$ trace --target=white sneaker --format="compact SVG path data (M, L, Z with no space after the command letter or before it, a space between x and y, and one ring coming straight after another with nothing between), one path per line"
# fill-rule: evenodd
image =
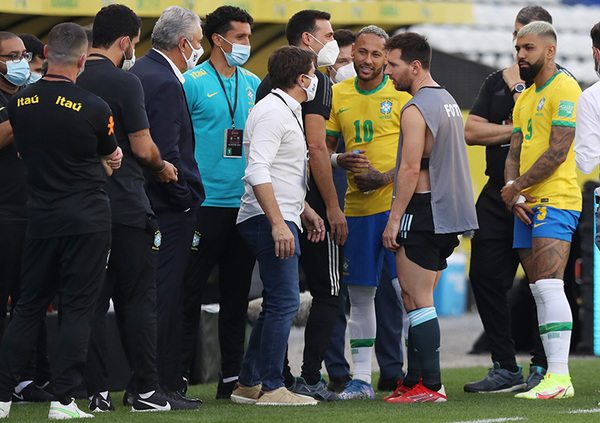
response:
M67 405L63 405L60 401L53 401L50 403L50 407L48 415L48 419L53 420L73 419L82 418L93 418L94 415L86 413L80 410L77 406L74 399L72 399L71 403Z
M0 418L7 418L9 415L12 402L10 401L6 402L0 402Z

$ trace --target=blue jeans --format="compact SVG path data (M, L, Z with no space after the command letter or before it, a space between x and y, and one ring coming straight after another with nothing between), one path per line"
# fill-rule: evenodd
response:
M285 221L295 237L295 255L287 259L280 259L275 256L271 225L265 215L259 215L238 224L239 231L243 239L253 250L258 261L261 279L263 283L263 295L262 310L251 334L240 372L239 381L244 386L255 386L262 382L262 391L270 391L284 386L284 379L282 374L284 358L293 319L299 307L299 287L298 260L300 253L300 248L298 238L298 227L292 222Z

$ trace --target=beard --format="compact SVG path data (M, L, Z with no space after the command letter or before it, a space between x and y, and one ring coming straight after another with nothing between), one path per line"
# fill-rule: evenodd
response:
M544 66L544 57L540 57L538 61L533 64L531 64L527 67L519 67L519 71L521 78L525 81L532 81L537 75ZM524 61L522 62L529 63Z

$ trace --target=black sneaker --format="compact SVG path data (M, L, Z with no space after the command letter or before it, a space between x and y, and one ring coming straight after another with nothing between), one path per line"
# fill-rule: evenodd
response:
M293 386L289 390L297 394L311 397L319 401L336 401L340 399L338 394L333 392L328 389L327 381L321 377L318 383L314 385L308 385L303 377L297 377Z
M171 410L199 410L199 405L203 402L199 399L195 399L196 401L194 402L187 398L180 395L180 393L174 392L167 392L163 394L166 396L168 401L171 405Z
M114 411L115 409L111 398L109 394L106 399L99 393L93 395L90 399L89 408L92 413L99 412L107 412Z
M521 391L526 388L526 384L522 372L521 366L518 366L518 371L514 373L502 368L498 362L494 362L493 367L489 369L488 374L481 380L464 385L464 391L474 393L489 393L512 392Z
M348 375L347 376L339 378L331 378L328 384L328 389L333 392L339 393L343 391L344 390L347 383L353 379Z
M199 398L190 398L186 397L186 393L182 390L179 391L167 392L167 394L177 400L189 403L196 404L202 404L203 401Z
M162 392L157 389L151 396L147 398L143 398L138 395L135 395L133 404L131 410L133 412L140 412L163 411L169 411L173 409L170 402L170 398Z
M216 399L230 399L232 393L235 387L237 380L234 380L230 382L223 382L223 378L220 378L218 384L216 396Z
M133 406L133 404L135 400L135 394L129 391L125 391L123 398L123 402L122 400L124 406L129 406L129 407Z
M401 383L403 380L403 375L393 378L380 378L378 381L377 386L377 390L380 391L393 391L398 387L398 383Z
M12 401L15 402L27 403L28 402L49 402L54 400L54 396L46 391L38 387L32 382L23 389L18 394L13 391L12 397Z

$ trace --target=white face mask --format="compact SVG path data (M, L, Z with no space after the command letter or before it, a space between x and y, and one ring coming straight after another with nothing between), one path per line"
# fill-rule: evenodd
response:
M201 56L203 55L204 51L202 46L201 45L199 49L194 49L189 40L186 40L186 41L192 50L192 52L189 58L186 58L184 52L180 50L186 62L186 66L188 70L189 70L193 69L196 65Z
M333 66L335 63L339 54L339 46L335 40L329 41L328 43L324 44L311 34L309 33L310 36L323 46L319 52L320 53L315 53L311 47L311 49L317 56L317 67L328 66Z
M594 47L593 49L597 52L598 56L595 55L597 54L593 54L594 68L595 71L597 76L600 78L600 50ZM596 60L597 56L599 60Z
M512 54L514 60L516 63L517 57L516 44L517 40L518 39L514 39L511 44Z
M309 78L311 82L310 83L308 88L303 85L304 84L300 84L301 86L304 90L306 92L307 98L306 102L309 102L315 99L318 83L318 78L316 75L312 77L306 74L303 75L308 78Z
M356 77L356 72L353 63L349 63L339 68L338 69L334 78L334 83L338 83L351 78Z
M125 53L125 50L123 50L123 54L124 60L123 59L122 69L126 71L130 69L134 66L136 59L135 53L135 49L132 44L130 39L129 42L132 49L132 57L128 60Z

